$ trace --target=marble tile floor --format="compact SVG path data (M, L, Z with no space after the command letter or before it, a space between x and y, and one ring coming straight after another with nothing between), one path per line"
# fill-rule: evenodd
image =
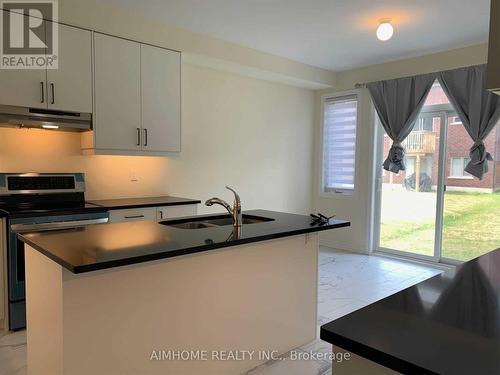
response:
M25 375L27 370L26 365L26 330L10 333L0 331L0 375Z
M322 246L320 253L319 262L318 315L318 337L320 325L335 319L442 272L441 269L380 256L368 256L359 254L336 251ZM283 355L280 360L268 362L247 372L247 375L322 375L331 374L331 362L319 360L292 360L290 352ZM26 331L7 333L0 331L0 375L26 375ZM312 353L327 353L331 352L331 346L318 338L312 342L294 350L295 352Z
M381 256L370 256L333 250L325 247L320 248L319 267L318 310L317 334L319 338L319 330L321 325L345 315L442 272L444 270L433 267ZM331 362L319 360L290 361L290 353L286 353L280 360L268 362L248 372L247 375L322 375L331 374ZM331 353L331 345L318 338L312 342L294 350L309 353Z

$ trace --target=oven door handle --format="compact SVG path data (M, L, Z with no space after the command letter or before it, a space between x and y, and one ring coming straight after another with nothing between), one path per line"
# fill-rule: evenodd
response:
M11 231L17 233L33 232L42 231L57 230L74 228L81 227L94 224L99 224L108 223L109 218L105 217L105 218L92 219L88 220L83 220L67 221L47 223L29 224L12 224L10 227Z

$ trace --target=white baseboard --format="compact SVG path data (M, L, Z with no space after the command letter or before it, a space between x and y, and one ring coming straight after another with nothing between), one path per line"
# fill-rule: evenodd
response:
M424 260L425 259L418 259L404 256L395 254L392 254L380 251L376 251L371 255L389 258L403 261L416 264L429 266L447 271L456 267L453 265L447 264Z
M354 248L351 244L343 243L338 241L325 239L320 239L320 246L328 247L334 249L338 250L351 252L358 253L366 255L370 254L369 250L367 249Z

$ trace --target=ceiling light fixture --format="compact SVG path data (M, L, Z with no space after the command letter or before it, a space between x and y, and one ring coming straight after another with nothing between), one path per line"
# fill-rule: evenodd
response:
M376 31L377 38L382 41L386 41L390 39L392 37L393 33L394 32L393 27L390 22L390 20L382 20L379 25Z

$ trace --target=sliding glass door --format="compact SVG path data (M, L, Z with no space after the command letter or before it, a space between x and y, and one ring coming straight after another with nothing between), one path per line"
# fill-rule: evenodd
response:
M427 112L421 114L417 120L414 128L403 144L406 150L406 170L396 174L382 170L380 217L380 247L400 252L429 257L435 257L436 229L436 211L438 207L438 167L440 159L440 149L439 142L441 134L441 126L446 116L444 112ZM387 155L392 142L388 136L384 133L383 150L383 156Z
M378 176L376 228L379 250L437 261L453 262L467 260L500 247L500 162L489 162L490 170L481 181L467 174L463 169L469 161L469 150L473 143L440 86L436 83L432 88L421 113L416 122L413 130L404 142L406 171L395 174L380 169ZM500 127L496 126L485 142L487 148L497 161L500 154ZM382 129L379 151L380 162L386 157L392 142Z
M465 261L500 247L500 127L497 125L485 140L486 149L492 154L494 161L489 163L489 170L482 180L473 177L463 170L469 161L468 150L473 144L459 118L455 117L449 119L446 143L445 185L441 258Z

